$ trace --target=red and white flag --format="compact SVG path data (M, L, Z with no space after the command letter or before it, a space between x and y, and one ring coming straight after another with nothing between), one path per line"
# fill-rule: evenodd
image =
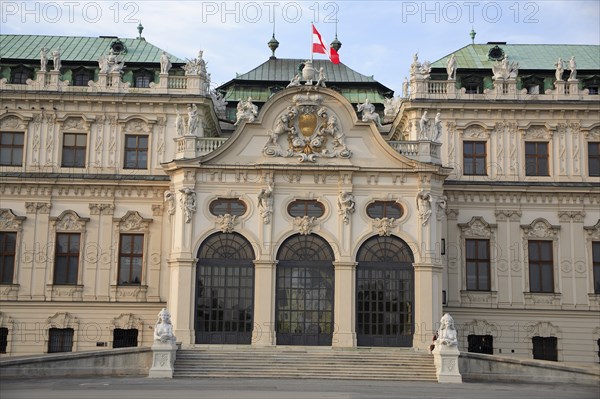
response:
M338 53L335 49L325 45L322 39L323 38L312 23L312 52L315 53L325 54L329 56L330 60L335 64L339 64L340 62Z

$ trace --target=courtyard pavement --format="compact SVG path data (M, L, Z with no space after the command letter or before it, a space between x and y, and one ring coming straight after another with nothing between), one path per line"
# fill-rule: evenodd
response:
M567 398L572 399L600 399L600 380L597 386L561 384L529 384L517 383L469 382L461 384L441 384L437 383L343 380L285 379L230 379L188 378L165 379L95 377L89 378L8 379L0 378L0 398L5 399L21 398L33 399L37 398L52 399L112 399L116 398L137 399L174 399L185 398L220 399L386 399L407 398L516 399L520 398L533 399Z

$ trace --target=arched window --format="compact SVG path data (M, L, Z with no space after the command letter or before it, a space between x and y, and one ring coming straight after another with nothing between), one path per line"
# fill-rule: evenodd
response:
M255 256L251 245L242 235L235 233L215 233L206 239L202 244L198 253L196 288L195 331L195 343L200 344L251 344L253 324L254 289L254 267L253 263Z
M333 267L334 253L327 241L315 234L308 235L295 235L287 239L281 246L277 255L278 262L276 272L276 329L277 345L331 345L333 334L334 271Z
M413 264L414 260L412 252L406 243L398 237L390 236L375 236L366 241L361 247L357 255L356 284L356 322L357 344L361 346L412 346L412 342L414 330L414 275Z

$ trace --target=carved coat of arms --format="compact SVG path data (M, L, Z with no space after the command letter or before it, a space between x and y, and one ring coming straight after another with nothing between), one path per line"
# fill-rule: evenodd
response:
M304 93L293 96L294 105L289 106L285 111L278 116L273 130L269 131L269 139L262 152L267 156L276 157L298 157L300 162L316 162L317 157L335 158L349 158L352 154L345 144L345 135L341 128L337 116L329 109L321 104L323 100L322 96L318 94ZM285 136L288 144L283 146L279 143L280 136Z

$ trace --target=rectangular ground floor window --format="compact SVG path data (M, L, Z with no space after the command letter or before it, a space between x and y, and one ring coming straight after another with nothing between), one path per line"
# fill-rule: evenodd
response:
M489 354L493 354L493 335L468 335L468 352L477 353Z
M543 360L558 361L557 338L555 337L541 337L537 336L532 338L533 348L533 358L536 359Z
M1 328L0 329L0 353L4 353L3 354L7 353L8 335L8 328L4 327L3 327Z
M50 328L48 334L49 334L48 345L48 353L67 352L71 352L73 343L74 331L72 328Z
M137 347L138 341L138 329L123 329L115 328L113 334L113 348L130 347Z

